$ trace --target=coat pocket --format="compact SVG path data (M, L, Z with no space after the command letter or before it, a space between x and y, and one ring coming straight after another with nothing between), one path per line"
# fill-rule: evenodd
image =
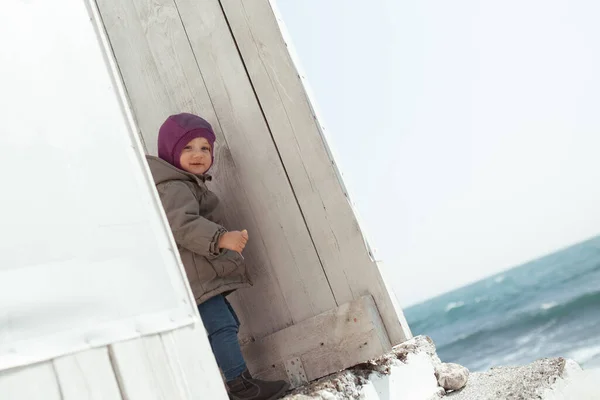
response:
M243 257L239 253L229 250L224 253L218 257L207 261L211 263L218 277L226 277L232 274L240 271L243 265Z
M212 264L204 257L196 254L192 252L189 252L193 260L195 276L194 280L203 285L212 280L217 276L216 271L212 266ZM190 283L192 281L190 278Z

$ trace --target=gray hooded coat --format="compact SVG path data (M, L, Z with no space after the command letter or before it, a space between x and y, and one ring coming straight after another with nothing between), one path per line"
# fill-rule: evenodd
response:
M226 295L239 288L251 286L251 282L247 273L243 257L236 252L228 250L219 250L217 244L220 237L226 231L223 225L222 207L217 196L207 188L205 183L207 176L198 176L179 169L157 157L146 156L164 209L177 245L197 305L221 293Z

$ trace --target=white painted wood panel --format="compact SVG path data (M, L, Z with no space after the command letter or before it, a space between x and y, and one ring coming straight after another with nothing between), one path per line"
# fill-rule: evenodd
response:
M129 400L164 400L181 399L185 400L206 399L224 400L228 398L225 388L205 333L199 320L193 327L187 327L175 331L110 345L110 353L114 370L118 378L123 398Z
M112 362L121 387L123 397L129 400L149 400L186 399L186 393L175 375L162 344L160 337L155 335L111 345L110 349Z
M142 1L116 1L99 0L98 4L134 110L148 149L153 149L158 128L168 114L181 111L195 112L207 118L214 126L218 136L214 188L226 205L230 229L247 228L252 236L245 254L256 288L241 291L233 296L232 302L238 311L242 324L242 338L261 337L335 306L335 302L290 186L217 1L183 2L157 1L153 3ZM184 16L185 28L178 16Z
M161 335L165 351L172 363L177 375L181 377L182 383L186 387L190 400L201 399L212 399L206 394L211 394L225 398L226 394L221 375L215 359L212 352L208 353L205 349L211 349L204 328L198 323L193 326L187 327L170 332Z
M122 399L112 365L109 358L108 347L102 347L58 358L53 361L54 367L61 390L62 396L62 400L120 400Z
M295 192L337 302L342 304L369 292L373 295L381 313L392 342L399 343L409 338L411 334L402 312L391 298L379 270L368 249L332 156L293 60L289 52L291 45L284 40L269 0L222 0L223 8L277 146Z
M56 377L55 371L51 362L45 362L24 367L11 369L0 372L0 399L5 400L62 400L60 389Z

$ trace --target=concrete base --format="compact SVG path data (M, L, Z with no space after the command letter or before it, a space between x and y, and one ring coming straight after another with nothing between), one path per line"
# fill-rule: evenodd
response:
M446 397L450 400L508 400L515 399L568 400L599 400L595 383L600 380L600 371L583 371L576 362L562 358L546 359L539 360L526 366L493 368L489 371L470 374L467 384L463 389L446 393L444 389L439 387L435 372L441 364L432 341L428 337L418 336L394 348L393 351L378 359L367 362L329 376L296 390L283 399L290 400L396 400L400 399L421 400L437 400Z
M587 371L583 371L575 361L562 358L551 358L538 360L525 366L509 367L497 367L485 372L480 372L471 374L468 385L462 390L447 394L448 400L506 400L529 399L554 400L599 400L597 389L592 392L590 377ZM590 384L586 388L585 380Z

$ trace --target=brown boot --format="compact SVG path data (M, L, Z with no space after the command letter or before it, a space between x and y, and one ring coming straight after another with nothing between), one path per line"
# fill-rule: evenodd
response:
M289 384L284 381L266 381L255 379L253 379L248 370L245 370L239 377L227 383L229 394L231 400L273 400L278 399L289 389Z

